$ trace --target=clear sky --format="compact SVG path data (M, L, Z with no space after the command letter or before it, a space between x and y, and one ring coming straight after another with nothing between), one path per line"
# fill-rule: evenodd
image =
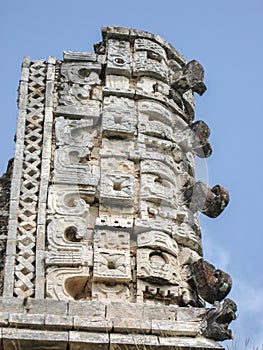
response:
M205 80L208 90L202 97L197 97L197 106L196 119L203 119L212 129L211 141L214 149L213 155L206 162L209 185L221 184L230 191L231 201L224 213L216 219L210 219L202 216L202 222L205 257L213 264L229 273L235 282L229 296L238 303L238 318L231 327L237 335L238 349L243 350L246 338L251 340L246 350L263 344L263 242L262 221L263 217L261 197L263 193L262 188L262 156L263 144L262 129L263 35L263 0L132 0L128 1L122 0L47 0L43 1L29 0L3 0L0 4L0 40L1 44L0 65L1 74L0 89L1 108L0 149L0 173L4 172L8 159L13 156L15 130L17 113L16 102L20 68L23 56L28 55L32 60L46 58L51 55L61 59L63 50L82 51L93 51L93 43L101 40L100 27L108 25L113 25L137 28L161 35L189 60L196 59L204 66L206 73Z

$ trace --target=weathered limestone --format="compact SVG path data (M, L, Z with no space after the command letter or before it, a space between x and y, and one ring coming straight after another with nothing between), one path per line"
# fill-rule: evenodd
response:
M9 210L10 196L11 179L13 166L13 159L9 161L6 173L3 174L0 178L0 295L2 295L3 291L4 268L5 262L6 250L6 246L8 227Z
M27 57L23 62L18 104L19 110L15 155L9 204L9 224L5 254L4 285L1 311L2 349L94 349L147 348L222 349L215 341L231 338L231 331L226 327L235 317L236 304L228 299L221 306L221 302L230 291L232 283L230 276L203 260L199 211L212 218L220 215L229 202L228 192L220 185L209 188L203 183L195 181L195 156L204 158L211 155L212 149L209 140L210 130L204 121L193 121L195 115L194 92L202 95L205 91L203 67L195 60L188 62L169 44L158 36L137 30L115 27L102 28L103 42L94 45L95 53L65 51L63 62L52 58L31 62ZM205 307L205 302L214 304L210 310ZM6 198L1 205L6 212Z

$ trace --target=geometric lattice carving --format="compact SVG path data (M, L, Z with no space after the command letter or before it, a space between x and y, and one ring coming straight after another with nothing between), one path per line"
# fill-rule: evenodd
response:
M24 153L24 158L21 189L19 207L18 219L17 246L17 256L15 270L15 286L14 291L16 296L23 297L33 296L34 292L34 287L33 282L35 275L35 256L36 228L37 208L40 174L41 160L42 132L42 128L44 116L45 83L46 65L45 61L33 61L30 67L30 72L28 88L28 98L25 130Z

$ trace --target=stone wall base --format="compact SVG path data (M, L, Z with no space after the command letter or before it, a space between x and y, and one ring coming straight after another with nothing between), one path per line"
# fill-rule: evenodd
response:
M1 350L40 350L44 349L59 350L92 350L103 349L107 350L154 349L194 349L199 350L214 349L223 350L222 346L218 345L214 340L205 338L202 334L202 330L205 326L205 315L208 309L202 308L180 308L175 306L132 304L117 302L86 301L68 302L45 299L46 300L29 299L23 300L15 298L0 299L0 304Z

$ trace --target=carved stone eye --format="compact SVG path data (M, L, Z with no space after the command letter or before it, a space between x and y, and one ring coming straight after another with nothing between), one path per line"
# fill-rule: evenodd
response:
M113 261L108 261L108 269L116 269L116 263Z
M149 58L155 60L159 62L161 62L162 58L159 54L151 51L148 51L147 54L147 58Z
M163 185L163 179L159 176L155 178L154 183L161 185Z
M121 191L122 187L121 189L121 183L117 181L113 183L113 190L117 191Z
M89 76L90 75L90 71L86 68L82 68L78 70L78 74L81 78L85 78Z
M153 252L149 255L149 259L153 264L158 265L164 265L168 263L167 259L165 257L162 253L161 251L157 250Z
M79 242L80 240L77 236L78 231L76 227L74 226L70 226L66 228L64 232L64 237L65 235L66 240L73 242Z
M90 297L90 291L87 287L88 281L87 277L83 276L80 276L76 277L71 277L65 280L65 288L68 294L74 298L76 300L86 299L86 298Z
M125 60L123 58L119 57L118 57L114 59L114 62L119 65L124 65L125 64Z
M218 281L219 281L221 276L220 275L220 271L218 270L216 270L213 275L214 275L214 278Z

